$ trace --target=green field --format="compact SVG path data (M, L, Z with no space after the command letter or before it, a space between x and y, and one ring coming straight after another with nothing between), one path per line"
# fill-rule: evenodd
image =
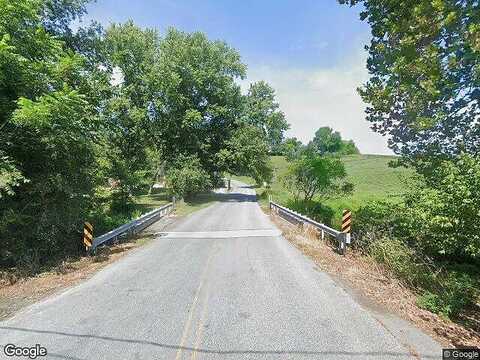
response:
M408 178L412 176L412 172L404 168L393 168L388 166L389 162L396 158L392 156L374 155L350 155L342 158L345 165L348 180L354 184L354 190L352 194L347 196L329 199L324 201L324 205L331 207L335 212L334 219L334 223L338 224L343 209L349 209L354 210L371 200L385 200L398 201L400 196L405 189ZM291 197L284 187L281 180L282 176L286 173L288 166L288 162L283 156L272 156L271 160L274 170L274 179L271 186L270 193L275 201L284 205ZM268 197L265 189L261 187L256 188L259 200L263 207L267 205ZM253 179L246 177L232 177L243 182L253 185Z
M337 227L343 209L355 210L372 200L382 200L399 201L402 193L406 188L406 183L412 172L404 168L395 168L389 167L389 163L396 158L392 156L372 155L352 155L341 158L345 165L348 180L354 184L354 190L351 195L324 200L323 204L331 208L334 212L333 222ZM268 204L268 194L272 194L273 200L281 204L286 204L291 197L283 186L282 179L288 168L288 162L283 156L272 156L271 161L274 171L274 179L268 193L264 187L256 187L260 203L265 208ZM168 203L169 197L163 192L135 197L135 202L138 209L144 213ZM179 202L176 211L179 215L185 215L209 205L215 201L213 194L201 194L187 202L183 201ZM255 185L252 178L245 176L232 176L232 178L251 185ZM321 201L317 197L316 201Z

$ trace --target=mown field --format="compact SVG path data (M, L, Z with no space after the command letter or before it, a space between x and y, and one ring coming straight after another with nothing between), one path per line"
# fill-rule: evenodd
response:
M343 209L348 209L355 210L367 202L373 200L380 200L399 201L399 195L406 189L408 180L412 176L412 172L404 168L395 168L389 167L389 163L396 158L392 156L374 155L350 155L342 158L345 165L348 180L354 184L354 190L351 195L334 198L323 201L323 204L330 207L334 212L334 224L338 224ZM271 160L274 170L274 179L271 186L270 193L275 201L283 204L287 203L291 196L284 187L282 179L288 168L288 162L283 156L272 156ZM268 198L266 190L262 187L256 187L259 200L263 207L267 205ZM240 177L232 177L249 184L254 185L253 179L244 176ZM322 201L317 197L316 201Z

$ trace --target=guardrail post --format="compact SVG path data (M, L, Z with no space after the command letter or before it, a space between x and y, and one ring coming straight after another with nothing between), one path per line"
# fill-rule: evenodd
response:
M347 244L351 244L351 233L345 233L345 243Z
M346 234L344 233L340 233L338 237L339 245L339 252L341 255L345 255L346 245Z

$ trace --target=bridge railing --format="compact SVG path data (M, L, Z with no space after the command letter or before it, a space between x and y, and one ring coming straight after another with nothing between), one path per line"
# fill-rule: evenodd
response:
M102 235L93 239L92 246L90 251L94 251L99 246L108 244L118 240L119 238L128 236L133 235L138 233L147 227L161 218L172 212L174 208L174 201L159 208L149 212L134 220Z
M313 220L306 216L287 208L276 203L270 200L270 210L290 222L296 224L308 225L318 230L321 234L322 239L324 239L326 234L336 239L338 243L338 251L342 254L344 254L346 250L346 245L350 243L350 233L343 233L326 225Z

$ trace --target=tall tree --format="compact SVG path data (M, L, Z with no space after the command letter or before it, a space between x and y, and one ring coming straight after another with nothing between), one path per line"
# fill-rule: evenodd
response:
M449 158L464 152L479 154L480 139L480 2L472 0L427 0L405 1L387 0L383 1L369 0L339 0L339 2L352 5L361 4L364 8L360 17L371 25L372 39L368 47L369 55L367 66L372 77L360 91L362 98L368 103L367 116L374 130L389 137L389 147L409 162L415 162L421 169L423 160Z
M170 29L161 42L158 57L153 68L151 83L155 90L154 97L149 109L153 126L156 145L168 162L173 162L181 154L185 156L192 155L198 157L202 166L210 175L223 170L217 162L216 155L224 147L226 142L238 126L237 120L241 114L241 92L236 80L245 76L246 67L240 60L240 54L223 42L210 40L202 33L187 33Z
M231 138L227 140L225 149L219 152L217 156L218 162L229 172L233 174L244 175L248 175L254 178L258 184L271 181L273 174L273 170L270 163L270 159L268 155L268 144L261 130L255 126L246 124L242 124L239 128L234 131Z
M30 0L20 0L15 2L0 0L0 103L0 183L0 192L3 196L0 202L0 236L2 243L0 250L0 263L12 265L20 261L37 265L53 254L74 251L78 246L78 241L73 241L83 219L90 209L97 178L91 170L95 163L94 140L98 126L97 107L88 101L97 80L90 76L83 57L68 50L64 43L45 26L50 18L52 24L64 21L60 11L50 16L47 10L48 1ZM73 10L65 13L65 23L73 15Z
M259 81L250 85L246 99L246 106L245 119L247 123L259 127L262 131L268 143L270 152L276 153L281 151L280 147L284 138L285 131L289 129L289 125L286 120L284 113L280 110L280 106L276 100L274 89L267 83L263 81Z
M309 150L311 150L320 155L331 154L340 154L344 155L355 154L360 153L352 140L349 141L343 140L339 132L333 130L329 127L322 127L317 130L313 139L308 145Z
M108 62L112 70L112 89L113 95L108 101L103 112L104 141L108 143L109 151L102 155L107 161L107 175L118 181L118 195L121 202L128 203L131 196L141 182L138 178L155 171L149 159L149 154L155 153L150 150L154 147L151 108L155 91L150 80L153 76L152 70L158 58L158 53L160 38L155 30L141 29L130 21L124 24L114 24L107 29L105 39L105 45L108 56Z

